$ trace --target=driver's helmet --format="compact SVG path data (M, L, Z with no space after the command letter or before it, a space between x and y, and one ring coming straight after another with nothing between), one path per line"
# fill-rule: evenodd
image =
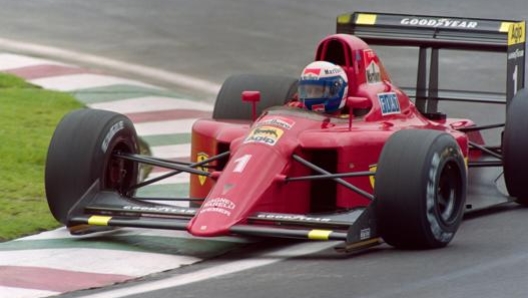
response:
M298 97L307 109L320 112L333 113L337 112L345 105L348 88L348 84L347 75L341 67L332 63L325 61L315 61L306 66L303 70L299 81L298 92Z

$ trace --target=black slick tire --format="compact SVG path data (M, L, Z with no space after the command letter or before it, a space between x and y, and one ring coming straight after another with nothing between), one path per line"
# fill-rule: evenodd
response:
M448 133L431 130L403 130L393 134L386 143L380 156L375 177L375 187L374 191L376 216L382 238L389 244L395 247L403 249L428 249L444 247L452 240L460 225L463 215L465 204L467 184L467 171L464 158L455 139Z
M50 143L47 156L45 170L45 187L48 204L53 215L60 223L67 224L69 211L95 181L99 178L101 189L108 190L114 190L126 196L126 190L137 182L138 176L138 165L134 162L117 158L113 155L117 151L136 154L139 150L137 134L131 121L123 115L108 111L89 109L72 111L63 117L56 128Z
M506 118L506 123L504 131L502 145L503 157L504 177L507 189L510 196L514 197L519 204L528 205L528 176L526 172L528 168L528 139L527 135L528 125L528 89L522 89L516 93L509 105Z
M297 90L297 79L288 76L268 75L246 74L236 75L227 78L223 84L218 94L216 99L212 118L218 120L227 120L231 119L235 120L252 120L252 108L251 103L242 102L241 97L243 91L260 91L261 95L261 99L257 106L257 115L261 115L262 111L272 106L283 105L291 99Z

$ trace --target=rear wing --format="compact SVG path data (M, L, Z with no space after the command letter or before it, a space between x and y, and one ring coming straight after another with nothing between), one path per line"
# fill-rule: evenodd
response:
M447 100L470 101L494 103L509 103L517 91L524 88L525 62L525 21L515 20L482 19L470 18L444 17L420 15L392 14L365 12L356 12L339 15L337 19L337 33L351 34L359 37L371 45L419 47L419 55L417 82L415 91L416 105L419 110L425 113L437 113L437 100ZM438 71L439 49L449 49L473 51L485 51L506 53L507 65L506 94L478 94L478 92L464 91L459 92L455 91L443 92L438 87ZM428 49L431 53L429 69L427 74ZM428 85L425 78L429 78Z

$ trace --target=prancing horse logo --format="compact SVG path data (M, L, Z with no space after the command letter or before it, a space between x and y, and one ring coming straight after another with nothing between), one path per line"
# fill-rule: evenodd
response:
M199 152L197 155L197 162L202 162L208 159L209 157L209 155L203 152ZM198 177L200 184L200 185L204 185L207 179L207 176L199 175ZM203 165L196 168L200 170L203 171L208 171L208 169Z

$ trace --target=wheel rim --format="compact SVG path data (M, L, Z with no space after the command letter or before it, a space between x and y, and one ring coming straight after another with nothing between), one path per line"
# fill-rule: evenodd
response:
M439 180L436 199L436 209L443 223L449 225L456 221L458 216L457 216L461 206L462 194L462 186L460 172L457 165L452 161L447 163L446 163L442 170Z
M136 183L137 177L137 163L132 161L123 159L118 157L118 153L128 153L132 154L136 152L128 144L122 143L118 143L112 150L112 152L106 164L105 169L102 188L115 190L122 195L127 195L130 191L130 187Z

